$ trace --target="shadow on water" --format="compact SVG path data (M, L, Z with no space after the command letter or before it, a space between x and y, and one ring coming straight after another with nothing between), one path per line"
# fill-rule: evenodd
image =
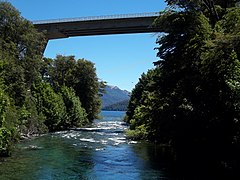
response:
M152 179L172 180L173 178L172 172L170 171L171 167L170 168L171 163L168 163L171 161L169 161L171 153L168 147L151 143L145 142L141 142L132 147L134 154L136 154L139 159L141 165L140 167L141 171L140 175L140 179L149 179L149 177L153 177Z
M240 180L240 163L239 165L240 160L239 151L235 152L230 149L224 153L231 154L232 158L225 160L229 162L227 163L222 160L222 156L219 158L218 148L214 148L211 146L199 147L201 146L194 147L190 147L186 148L187 146L181 148L181 149L177 154L170 146L166 146L148 143L140 143L134 146L133 145L133 150L136 155L144 161L144 163L139 163L143 165L142 169L140 179L148 179L148 177L156 177L152 179L184 180ZM146 173L147 169L151 169L151 172L157 171L159 172L158 176L151 176L150 174Z
M179 179L194 180L214 179L221 180L240 180L240 173L239 164L235 164L239 161L239 152L234 152L230 145L228 149L221 148L210 145L203 146L198 145L185 148L183 148L178 152L177 161L175 161L175 173Z

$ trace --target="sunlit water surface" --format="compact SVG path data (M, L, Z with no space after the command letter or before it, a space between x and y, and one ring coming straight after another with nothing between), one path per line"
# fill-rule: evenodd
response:
M102 114L103 120L96 120L91 128L86 128L61 132L50 134L20 143L13 156L0 163L0 179L2 180L15 179L32 180L85 179L118 179L132 179L136 180L141 179L170 179L164 164L162 163L158 153L158 149L154 144L127 140L123 132L127 127L123 120L125 113L123 112L117 112L103 111Z

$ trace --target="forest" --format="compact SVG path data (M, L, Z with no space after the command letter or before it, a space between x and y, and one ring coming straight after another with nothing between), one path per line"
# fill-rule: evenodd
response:
M102 109L102 110L107 111L126 111L127 109L128 104L128 100L126 100L119 102L105 107L103 108Z
M191 167L196 162L207 171L213 171L216 166L216 172L225 174L228 179L232 176L239 178L240 156L240 61L240 6L238 1L230 0L166 0L168 7L155 21L155 25L160 27L162 31L158 37L156 50L159 61L155 62L155 67L142 75L132 92L132 95L128 107L127 114L125 119L130 125L130 129L127 133L130 138L147 140L164 145L172 149L175 159L182 163L188 164L188 171L191 171Z
M43 33L37 32L32 23L21 16L20 12L9 3L5 2L0 2L0 156L10 156L14 144L21 138L26 138L43 133L64 130L74 127L82 127L92 122L98 115L101 108L100 93L104 86L99 80L96 74L96 69L93 63L85 59L77 59L73 56L67 56L57 55L55 59L47 58L42 57L47 42Z

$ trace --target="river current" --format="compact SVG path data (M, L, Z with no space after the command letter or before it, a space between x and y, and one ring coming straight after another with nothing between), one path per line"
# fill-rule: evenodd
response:
M124 131L128 126L123 122L124 112L118 112L105 111L101 112L102 120L95 120L91 128L81 128L77 130L64 131L45 135L19 143L11 158L5 158L5 162L0 162L0 180L7 180L11 179L22 180L45 180L86 179L120 180L122 179L126 180L131 179L135 180L142 179L171 179L168 175L167 170L158 153L158 148L153 144L145 142L140 142L128 140L124 135Z

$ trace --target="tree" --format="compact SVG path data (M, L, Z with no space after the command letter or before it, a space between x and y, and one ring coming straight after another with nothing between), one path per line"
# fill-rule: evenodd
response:
M127 132L128 136L135 139L143 139L156 140L156 138L161 132L156 133L156 129L160 126L156 126L156 117L160 118L155 114L159 112L154 108L162 107L159 103L159 98L161 98L158 93L160 93L159 92L156 86L156 80L159 79L160 74L161 76L160 70L159 68L154 68L156 69L149 70L146 75L144 72L132 92L132 94L129 103L126 117L126 121L131 124L130 125L130 131Z
M0 2L0 76L0 97L1 120L0 131L0 155L10 155L11 144L16 140L17 131L21 131L19 128L22 120L20 116L23 105L27 96L27 93L34 81L39 80L39 71L38 67L42 54L42 48L45 41L43 35L37 32L34 28L31 22L21 17L19 12L9 3L5 2Z
M162 28L165 33L160 36L156 42L159 44L157 56L161 59L156 63L156 67L152 75L148 72L146 76L149 77L145 83L143 88L134 89L133 93L139 91L138 96L133 96L130 101L128 110L130 126L132 130L130 134L140 138L144 138L170 145L174 150L178 159L192 163L192 159L197 160L199 164L204 164L205 168L216 167L220 167L225 170L230 167L235 168L237 173L239 167L237 165L240 161L238 153L240 148L239 136L240 132L239 120L240 118L239 102L240 94L239 88L240 80L240 43L239 32L240 12L239 8L227 8L223 14L213 23L210 17L205 12L200 9L195 8L199 1L170 1L177 4L183 2L190 6L193 2L194 8L186 7L187 9L182 10L182 5L177 11L170 10L161 15L156 22ZM224 161L225 167L221 166ZM205 166L207 161L209 166ZM198 157L194 156L198 153Z
M47 83L38 83L32 87L32 92L33 96L36 100L36 105L38 112L43 114L46 118L44 122L44 124L48 127L49 131L55 131L60 129L59 124L64 121L67 115L66 110L62 96L54 92L53 88Z
M146 83L144 83L144 79L146 75L143 73L139 79L139 82L137 83L132 91L128 105L125 119L127 123L130 123L130 121L133 117L134 113L134 111L136 108L140 103L140 102L142 95L144 87Z
M32 92L30 91L28 91L28 92L23 105L17 112L18 126L18 130L21 136L31 137L33 135L37 135L48 132L48 127L44 124L47 118L43 113L37 109L37 101L33 96ZM9 114L9 119L13 119L14 118L13 115Z
M166 0L169 6L185 9L183 10L188 11L193 11L198 12L200 11L206 15L210 20L212 27L214 27L217 21L219 21L224 14L227 9L227 8L234 7L238 1L239 0Z
M9 98L4 91L3 92L1 85L0 87L0 156L9 156L11 151L10 151L14 135L14 127L9 127L7 121L6 123L7 109L9 105Z
M74 90L65 86L64 85L61 89L61 94L63 98L64 103L66 108L67 116L61 123L60 121L60 126L64 127L64 129L66 128L79 127L83 126L89 123L85 109L83 108L82 107L79 97L76 96Z
M75 76L77 80L73 87L76 92L76 95L79 97L82 104L88 115L88 118L90 122L97 118L100 111L101 106L101 102L99 93L100 85L96 72L96 68L95 68L93 63L84 59L78 59L77 62L76 67L74 72L74 76Z
M10 3L4 2L0 2L0 51L2 52L0 58L5 60L5 66L6 70L4 76L4 81L7 87L9 88L8 91L12 98L16 99L16 105L22 105L26 94L26 90L30 89L31 85L39 78L39 69L42 56L43 50L45 44L45 40L43 34L37 32L32 23L20 16L20 14Z
M76 94L79 98L81 102L83 108L86 110L87 116L90 122L94 120L98 116L101 106L100 96L99 91L104 87L104 82L99 82L96 72L96 68L95 68L93 63L87 60L83 59L75 60L75 56L63 56L59 55L51 62L53 63L48 70L50 78L50 82L57 91L60 91L61 86L65 86L73 88Z
M74 56L67 56L57 55L55 59L53 61L52 59L51 65L48 71L49 74L52 82L51 82L54 88L55 87L57 89L62 86L66 85L70 87L73 85L71 84L75 84L77 80L74 74L74 70L76 67L76 61Z

